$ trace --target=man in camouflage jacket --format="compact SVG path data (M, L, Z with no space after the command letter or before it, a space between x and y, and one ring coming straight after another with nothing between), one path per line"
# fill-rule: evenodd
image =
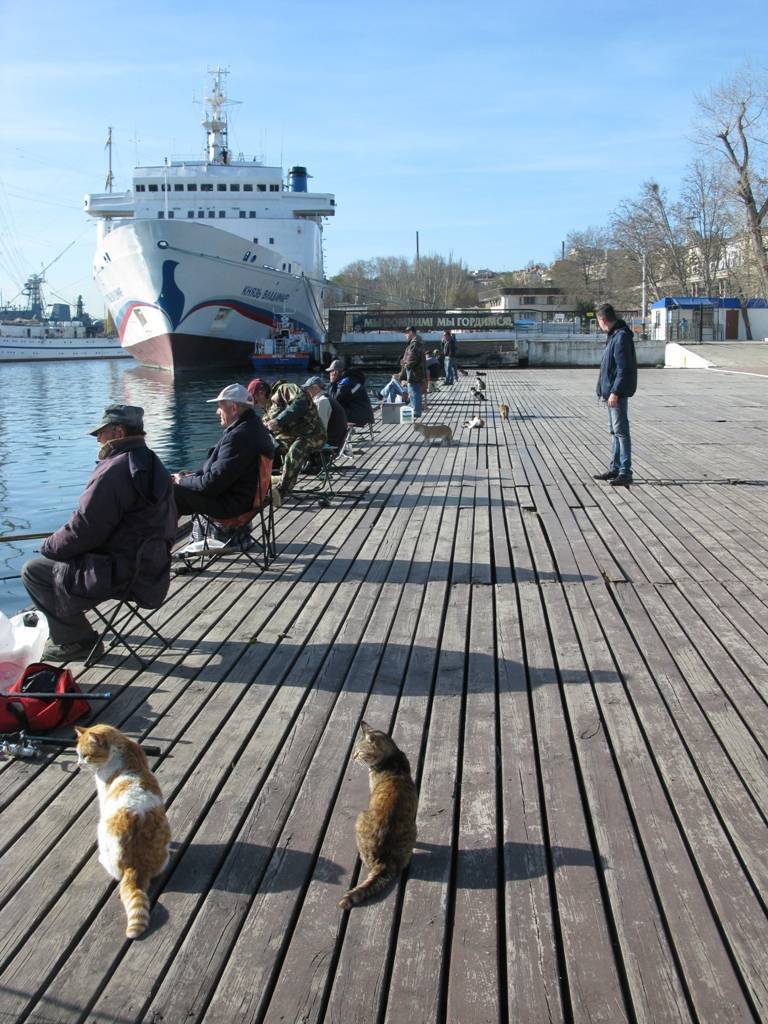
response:
M293 489L301 469L311 453L321 449L326 440L326 433L313 401L304 389L297 384L285 381L278 381L271 390L270 402L264 417L264 424L276 440L282 459L282 471L280 477L273 477L273 494L277 492L279 502Z

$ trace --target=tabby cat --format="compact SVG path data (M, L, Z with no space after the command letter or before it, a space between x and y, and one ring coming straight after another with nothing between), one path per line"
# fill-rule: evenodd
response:
M416 432L420 433L424 440L430 443L434 440L438 440L439 443L446 442L449 446L452 442L452 430L448 425L439 423L433 424L414 423L413 428Z
M367 764L369 771L370 798L368 810L360 813L356 823L357 846L362 861L368 870L368 876L359 885L347 892L337 905L344 910L356 905L382 889L410 863L416 838L417 789L412 778L408 760L387 734L371 728L366 722L361 721L361 735L352 758Z
M147 891L152 878L162 872L168 863L170 832L159 784L151 772L145 755L138 744L111 726L98 724L88 728L76 727L79 764L86 764L94 770L100 809L98 832L99 861L109 874L120 882L119 892L127 914L127 938L136 938L146 930L149 922L149 900Z

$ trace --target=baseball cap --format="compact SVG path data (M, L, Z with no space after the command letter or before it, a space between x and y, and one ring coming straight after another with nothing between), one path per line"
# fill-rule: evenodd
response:
M247 390L251 396L255 396L256 393L263 391L268 397L271 390L269 383L265 380L257 377L251 380L247 386Z
M109 425L118 425L143 431L143 408L129 405L113 405L105 409L100 423L88 432L94 437L100 430Z
M325 372L329 373L335 370L342 371L344 370L344 362L340 359L334 359L327 368Z
M252 404L252 399L251 395L246 387L238 383L225 386L217 397L206 401L210 403L222 401L228 401L243 404Z
M302 387L306 389L312 386L317 386L323 389L325 388L325 383L320 376L312 376L305 381Z

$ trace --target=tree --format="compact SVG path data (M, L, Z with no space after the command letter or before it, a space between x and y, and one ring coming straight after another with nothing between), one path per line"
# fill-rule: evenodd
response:
M698 142L704 149L718 152L725 160L730 172L730 182L733 193L742 210L745 230L751 242L762 293L768 297L768 254L763 236L763 228L768 212L768 180L766 176L766 142L764 137L768 122L768 85L764 72L755 72L748 64L732 77L697 99L699 114L697 129Z
M412 262L400 257L378 257L373 259L355 261L344 268L331 281L339 289L336 301L357 304L384 303L402 308L449 308L471 306L477 304L477 285L464 264L449 255L448 260L434 253Z
M682 218L689 226L694 244L689 254L689 265L692 275L702 280L703 295L714 296L726 269L727 241L729 230L729 214L726 186L719 166L695 160L684 179L680 203Z

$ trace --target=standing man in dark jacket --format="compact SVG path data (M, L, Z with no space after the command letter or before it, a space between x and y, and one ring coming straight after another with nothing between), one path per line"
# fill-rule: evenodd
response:
M602 359L596 390L599 399L607 401L609 428L612 439L611 463L608 471L596 475L595 479L608 480L612 486L628 486L632 483L631 446L628 410L628 400L635 394L637 386L637 365L633 333L624 320L618 318L612 304L605 303L596 310L598 325L608 336L605 350Z
M446 385L451 385L455 384L457 379L456 362L456 341L454 335L449 329L443 332L442 343L442 353L444 362L445 378Z
M173 475L174 489L179 514L203 513L216 518L225 519L236 517L252 509L260 482L261 455L272 458L274 451L272 439L255 412L251 395L242 384L233 384L224 388L216 398L206 401L217 404L217 414L224 432L201 469L194 472L180 472Z
M113 597L122 596L129 585L127 596L143 607L158 607L164 599L170 583L170 550L176 534L177 514L169 473L144 441L143 410L139 407L118 405L107 408L100 424L90 432L99 441L98 463L70 520L42 543L41 554L45 557L29 560L22 569L22 580L36 606L47 616L51 636L43 652L43 661L68 661L88 654L97 637L83 612Z
M423 340L412 325L405 328L407 345L401 361L401 370L400 379L407 381L415 419L422 415L422 397L425 391L427 381L426 358Z

